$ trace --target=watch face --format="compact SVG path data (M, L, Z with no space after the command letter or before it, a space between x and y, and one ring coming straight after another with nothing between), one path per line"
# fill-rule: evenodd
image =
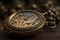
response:
M11 18L9 22L11 25L17 28L28 28L32 27L37 24L39 23L39 18L35 13L31 12L21 12L19 13L18 13Z
M41 15L41 13L31 10L21 10L23 11L19 11L15 13L14 13L10 16L7 18L6 25L11 28L15 30L23 30L21 31L25 30L23 31L33 30L43 27L45 23L45 19L43 15Z

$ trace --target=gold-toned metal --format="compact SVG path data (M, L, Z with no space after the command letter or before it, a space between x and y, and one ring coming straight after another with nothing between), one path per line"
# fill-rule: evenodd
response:
M39 12L38 12L31 10L21 10L23 11L19 11L15 13L14 13L8 17L5 21L4 25L10 29L21 32L21 31L26 32L32 32L42 28L44 25L46 21L45 20L44 16Z

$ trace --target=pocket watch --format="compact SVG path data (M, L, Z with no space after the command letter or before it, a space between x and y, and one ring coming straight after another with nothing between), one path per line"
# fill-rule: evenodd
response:
M6 19L4 23L4 25L9 31L10 29L10 32L20 33L20 35L29 35L34 33L42 29L46 21L45 17L39 12L37 12L33 10L23 10L16 12L11 15L8 17Z

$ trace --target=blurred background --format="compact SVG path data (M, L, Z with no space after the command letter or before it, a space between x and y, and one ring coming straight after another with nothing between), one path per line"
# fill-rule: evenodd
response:
M60 0L0 0L0 31L3 31L6 30L3 25L4 21L8 16L11 15L12 13L16 11L19 11L19 10L26 10L26 9L29 9L29 10L35 10L35 11L38 11L42 13L46 13L46 12L50 13L52 15L51 12L53 12L54 16L53 18L55 18L55 20L49 21L51 22L54 21L55 22L54 27L50 27L50 25L46 25L49 26L49 27L46 27L46 29L43 30L43 29L41 33L39 32L39 34L36 36L35 37L31 37L31 38L20 38L20 36L17 36L15 37L15 36L13 36L10 34L9 33L5 33L5 32L0 32L0 40L60 40ZM46 21L49 22L48 20ZM50 11L47 10L50 10ZM48 19L47 17L49 16L46 17ZM52 28L52 29L49 29ZM55 27L57 27L55 28ZM51 12L50 12L51 11ZM49 19L50 20L50 19ZM7 30L8 31L8 30ZM8 35L7 35L8 34Z

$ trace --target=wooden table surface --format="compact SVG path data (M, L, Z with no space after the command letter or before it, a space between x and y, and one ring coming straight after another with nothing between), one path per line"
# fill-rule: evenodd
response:
M4 36L4 35L5 34L0 32L0 40L56 40L60 40L60 24L59 26L60 22L54 30L56 31L53 32L49 31L45 31L41 33L40 33L36 36L32 38L22 39L21 39L18 37L19 38L14 37L12 38L6 37L7 35ZM0 19L0 28L1 30L3 26L4 28L3 24L3 20ZM12 36L11 35L11 37L12 37Z

